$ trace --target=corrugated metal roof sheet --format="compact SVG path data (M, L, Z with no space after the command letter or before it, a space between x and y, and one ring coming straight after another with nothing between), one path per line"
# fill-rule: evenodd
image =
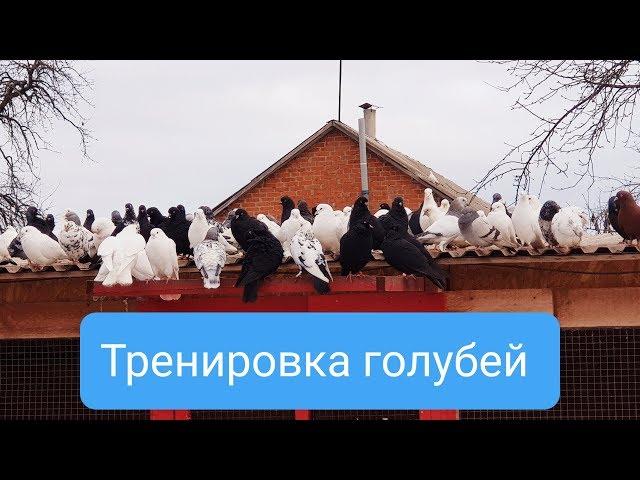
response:
M640 254L640 244L631 245L627 243L623 243L617 234L603 234L599 235L586 235L581 245L573 249L553 248L547 248L539 251L528 247L522 247L513 252L495 247L480 248L471 246L462 248L457 248L441 252L434 246L427 247L427 251L432 257L443 261L447 264L464 263L465 259L500 258L501 263L520 262L528 258L533 260L537 257L563 257L568 259L580 256L587 256L597 261L599 256L607 255L608 260L612 254L621 259L626 258L631 254ZM5 264L0 266L0 273L37 272L51 271L64 272L76 270L87 270L86 266L75 264L67 259L49 267L41 268L35 268L26 261L21 261L16 265ZM181 269L195 266L193 260L187 257L179 257L179 265ZM227 265L240 264L243 255L241 254L227 256ZM374 251L374 259L381 261L385 261L382 252ZM328 260L333 263L333 259L329 256ZM289 262L296 269L295 265ZM87 271L87 276L91 275Z

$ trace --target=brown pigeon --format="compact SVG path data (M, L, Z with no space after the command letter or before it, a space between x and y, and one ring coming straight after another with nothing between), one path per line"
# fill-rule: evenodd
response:
M621 229L624 233L625 240L640 240L640 206L637 205L631 193L627 191L619 191L616 196L617 197L619 209L618 214L618 223Z

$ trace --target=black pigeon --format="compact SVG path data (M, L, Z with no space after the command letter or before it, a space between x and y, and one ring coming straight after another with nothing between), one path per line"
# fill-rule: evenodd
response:
M48 236L57 241L58 241L57 237L53 232L53 231L55 227L55 219L53 215L52 214L48 214L45 219L49 232Z
M180 204L178 205L177 206L178 210L185 214L185 218L186 216L186 210L184 206L185 205Z
M440 289L446 289L446 272L440 268L430 256L426 257L420 252L416 246L407 240L405 234L394 227L388 231L382 244L382 249L386 262L398 270L406 274L421 276L426 277Z
M133 207L131 203L127 203L125 206L125 210L124 225L125 227L129 225L136 224L137 220L136 214Z
M268 227L262 222L253 217L249 216L245 209L240 208L235 211L230 227L233 236L243 250L246 252L249 245L247 238L248 231L252 231L255 234L266 231L268 232Z
M373 226L373 249L379 249L385 235L384 229L377 218L368 210L368 199L361 195L354 203L349 220L349 229L353 225L364 220L368 221Z
M409 227L411 231L414 235L418 235L424 232L423 231L420 225L420 217L423 206L423 203L421 203L417 210L412 213L409 219Z
M228 212L226 219L222 222L222 226L225 228L230 228L231 223L234 218L235 218L235 214L238 209L239 208L234 208Z
M543 235L547 242L552 246L557 246L558 242L553 233L551 227L553 218L560 210L561 208L553 199L545 202L541 208L539 215L539 224Z
M111 235L111 236L115 236L122 231L125 227L124 221L119 211L115 210L114 210L111 215L111 220L115 227Z
M164 230L165 234L175 242L177 255L188 255L192 254L192 249L189 247L190 243L188 237L188 233L190 222L186 219L185 212L180 210L178 207L171 207L169 210L169 219L165 225Z
M241 271L235 286L238 287L244 287L242 302L255 302L257 298L259 283L269 275L275 273L280 265L284 254L281 243L266 229L264 230L248 230L245 234L246 248Z
M146 207L144 205L140 205L137 220L140 230L140 234L142 235L146 242L148 242L150 235L151 231L154 227L153 226L148 219Z
M292 210L296 207L294 202L291 198L287 196L281 197L282 212L280 224L284 223L290 216Z
M402 197L398 196L393 199L392 206L386 214L380 216L379 219L380 223L386 232L392 228L397 227L399 231L408 231L408 226L409 220L404 207L404 202Z
M298 209L300 213L301 216L312 224L313 224L314 219L314 215L309 210L308 206L306 202L302 200L301 200L299 201L298 202Z
M387 211L391 210L391 208L388 203L381 203L379 207L382 210L387 210Z
M353 223L350 222L349 228L345 234L340 238L340 252L339 261L341 265L341 276L348 276L359 273L369 261L374 259L371 253L373 246L373 232L374 228L368 218L362 218Z
M83 227L90 231L91 231L92 226L95 219L94 213L92 209L88 209L86 213L86 218L84 222Z
M153 228L159 228L163 229L164 226L169 219L161 213L158 208L154 207L147 208L147 213L150 222Z
M622 238L627 238L624 232L620 226L618 219L619 207L616 196L612 196L608 201L608 216L609 222L611 226Z

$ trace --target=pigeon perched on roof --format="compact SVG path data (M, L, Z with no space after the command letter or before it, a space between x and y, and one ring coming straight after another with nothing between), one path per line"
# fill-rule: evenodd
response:
M458 223L458 217L456 216L447 214L443 216L430 225L426 231L416 237L419 242L425 244L438 244L439 250L443 252L446 250L450 243L463 238Z
M28 259L34 265L42 267L51 265L67 257L60 244L47 235L42 233L35 226L24 226L21 230L17 238L19 238L22 248Z
M255 218L251 217L244 209L238 208L235 212L230 226L234 239L245 252L249 245L246 237L249 231L258 232L266 231L272 235L266 225Z
M115 227L111 235L115 236L121 232L125 227L124 221L119 211L115 210L111 212L111 220Z
M147 208L147 213L150 222L153 228L163 228L165 224L169 219L161 213L158 208L154 207Z
M517 237L523 245L530 245L534 248L539 249L546 247L546 242L540 228L539 219L539 213L541 209L537 197L533 195L522 193L519 197L518 201L512 213L512 221Z
M104 217L100 217L95 219L92 225L92 231L94 239L94 243L96 250L105 238L111 236L116 227L110 219Z
M153 228L150 232L149 239L145 247L145 251L155 279L164 280L179 279L179 272L178 261L175 242L171 239L159 228ZM160 296L164 300L178 300L182 296L179 294L165 294Z
M349 229L356 223L360 223L365 219L373 228L373 249L379 249L385 235L384 229L377 218L369 211L368 204L368 199L363 196L359 196L354 203L349 220Z
M579 246L585 231L586 226L589 224L589 219L585 212L577 206L567 206L560 209L553 217L551 224L551 230L554 239L560 247L564 247L571 248Z
M423 233L423 231L420 225L420 217L423 207L423 203L421 203L417 210L412 213L409 218L409 229L412 234L417 235Z
M45 219L40 216L37 208L33 206L29 206L25 214L26 222L26 226L32 226L36 228L40 232L48 235L52 231L47 223Z
M256 218L260 221L266 225L269 230L278 240L282 242L283 240L281 236L282 235L281 230L281 226L267 217L266 215L262 214L258 214Z
M555 238L551 228L553 217L560 211L560 207L554 200L549 200L544 203L539 214L539 223L541 231L546 241L552 246L557 246L558 242Z
M290 242L290 249L291 255L295 263L301 269L296 277L300 276L304 270L312 275L314 287L318 293L323 294L330 292L329 282L333 280L323 252L322 246L313 233L311 224L307 222L301 226Z
M288 196L281 197L282 212L280 222L281 226L284 221L288 219L292 211L295 207L295 202Z
M151 277L153 277L153 273L147 257L145 253L145 243L144 239L137 231L135 225L132 224L127 226L119 233L115 236L111 236L103 240L98 249L98 254L102 259L102 265L94 281L102 282L104 286L122 285L127 286L133 284L133 269L145 271L148 264L148 269L151 270ZM143 259L139 256L143 254ZM140 260L140 266L137 265Z
M386 232L385 238L381 246L385 259L389 264L404 274L416 275L427 278L439 288L446 289L446 274L435 262L430 256L426 256L419 250L424 250L424 248L419 248L408 240L406 231L400 229L395 224L391 229Z
M82 226L82 224L79 216L73 211L69 209L66 209L63 214L63 219L66 221L70 221L74 223L79 226Z
M178 255L190 255L192 251L189 245L188 230L189 232L190 223L186 219L185 213L177 207L171 207L169 210L169 219L164 228L163 229L166 235L175 242Z
M619 191L616 196L617 197L618 213L618 224L620 228L624 233L624 240L640 240L640 209L631 193L627 191Z
M619 225L618 216L619 209L617 196L611 196L608 201L608 215L609 223L618 234L624 239L626 239L624 232Z
M195 248L196 245L203 241L212 226L207 220L205 212L200 208L194 212L194 218L189 227L188 234L189 244L191 248ZM214 228L220 233L222 233L222 227L215 226Z
M147 242L149 240L151 231L154 227L150 222L147 215L147 211L145 205L140 205L138 212L137 220L139 227L139 232Z
M379 206L379 210L377 210L374 214L375 218L379 218L389 212L391 208L388 203L381 203Z
M82 227L86 228L88 231L92 231L92 226L95 219L94 213L92 209L88 209L86 213L86 217Z
M327 204L319 204L316 208L316 215L315 220L312 226L312 230L315 237L321 244L324 252L330 252L333 254L340 254L340 240L343 229L344 215L341 219L335 215L331 206Z
M9 252L9 247L18 234L16 230L13 226L8 226L0 235L0 263L7 261L11 263L16 263L11 260L12 256Z
M57 237L53 232L55 228L55 219L53 215L52 214L48 214L45 218L46 223L51 233L49 234L48 234L52 239L57 240Z
M387 213L379 217L379 221L386 232L396 226L398 231L407 231L408 229L409 220L406 214L403 197L399 196L394 198L391 208Z
M468 206L468 201L465 197L459 196L454 199L451 203L446 213L448 215L454 216L458 218L462 215L462 211Z
M128 202L125 206L125 215L123 219L123 222L125 227L129 225L138 225L137 228L138 234L139 232L139 226L137 222L137 217L132 204Z
M285 258L291 256L290 245L292 239L301 227L308 225L310 228L312 224L302 217L298 209L295 208L291 210L289 218L282 223L280 231L281 233L281 243L283 247Z
M348 231L344 234L340 240L340 254L339 261L341 265L341 275L350 277L353 275L360 275L361 271L369 261L374 259L371 252L373 248L373 233L374 227L371 221L374 215L366 216L360 215L360 219L355 221L352 213Z
M420 217L420 226L423 231L427 230L429 226L446 213L437 203L434 198L432 189L427 187L424 191L424 197Z
M310 211L306 202L302 200L299 200L297 206L301 216L310 223L313 224L314 220L314 216Z
M517 249L519 245L516 235L512 220L506 213L506 207L504 203L499 201L492 204L490 213L486 217L490 225L500 232L500 240L502 240L502 245L498 246L506 246L511 249Z
M226 254L225 249L219 240L220 236L218 229L214 227L210 227L203 240L194 247L194 261L202 276L204 288L213 289L220 287L220 274L226 262Z
M499 231L495 226L491 225L483 211L477 211L470 207L466 207L463 211L462 215L458 220L458 224L462 235L469 244L480 247L486 247L494 245L499 247L503 247L508 249L514 251L517 246L512 244L508 233Z
M69 259L77 264L97 263L97 249L94 243L93 234L85 228L71 220L64 220L62 227L58 235L60 245Z
M246 247L241 271L235 286L238 287L244 287L243 296L243 302L256 302L259 284L262 280L268 276L276 272L279 266L282 262L283 252L282 246L278 240L274 237L262 223L256 220L259 223L265 228L262 230L248 230L245 234Z
M234 218L235 218L235 214L238 209L239 208L234 208L229 211L226 218L222 223L223 227L228 228L230 228L231 223Z

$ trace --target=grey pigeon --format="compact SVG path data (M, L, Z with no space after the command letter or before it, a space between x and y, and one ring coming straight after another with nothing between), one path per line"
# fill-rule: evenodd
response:
M555 201L549 200L544 203L540 211L539 218L539 222L540 228L544 237L549 244L557 247L558 243L552 231L552 221L554 217L560 210L560 206Z

